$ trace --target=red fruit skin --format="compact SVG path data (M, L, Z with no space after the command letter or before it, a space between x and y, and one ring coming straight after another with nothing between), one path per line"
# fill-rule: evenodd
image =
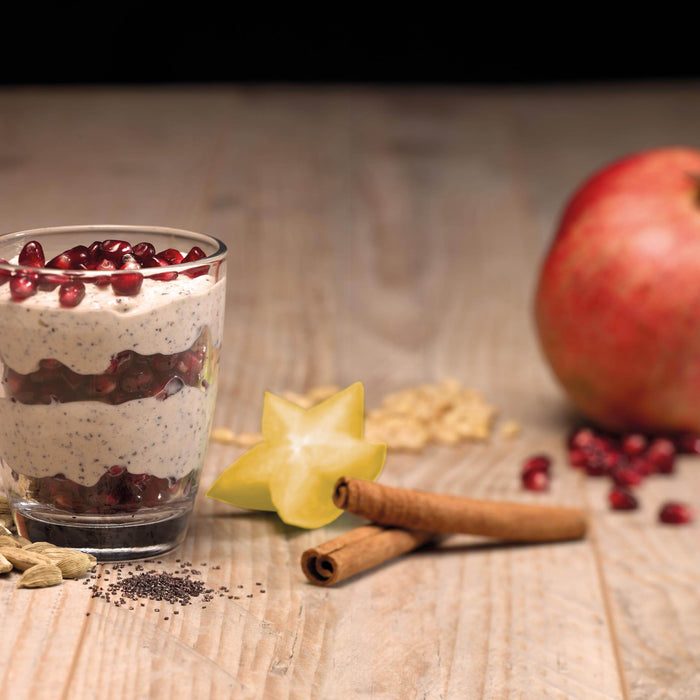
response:
M696 411L700 387L700 206L698 202L699 185L693 175L700 174L700 151L681 147L653 150L623 158L595 174L576 192L565 210L552 245L542 267L535 300L535 316L541 347L555 374L574 404L589 418L610 430L648 432L700 431L700 412Z

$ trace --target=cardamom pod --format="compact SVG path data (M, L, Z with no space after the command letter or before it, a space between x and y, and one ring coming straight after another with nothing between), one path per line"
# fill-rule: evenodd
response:
M12 563L5 558L1 553L0 556L0 574L10 572L13 568Z
M51 564L37 564L25 570L18 580L17 585L18 588L41 588L56 585L62 583L62 576L61 571L58 567Z
M61 570L63 578L78 578L94 568L94 565L87 554L79 550L51 546L43 550L42 555L48 559Z
M36 552L41 553L49 549L56 549L57 547L50 543L42 541L31 543L23 545L22 548L26 551Z
M50 565L51 561L43 555L35 552L29 552L21 548L4 546L0 548L0 553L18 569L24 571L36 565L43 564Z
M13 536L9 535L0 534L0 547L5 547L5 546L18 548L21 546L16 540Z

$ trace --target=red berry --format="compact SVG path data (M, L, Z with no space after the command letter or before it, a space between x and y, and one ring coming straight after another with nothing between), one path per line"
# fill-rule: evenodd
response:
M521 478L523 487L528 490L540 492L547 491L549 488L549 477L545 471L531 471L522 473Z
M676 502L666 502L661 508L658 515L659 521L668 524L688 524L693 522L695 518L695 510L687 504Z
M59 289L59 301L62 306L67 307L75 307L82 301L86 292L84 283L78 280L74 280L72 281L64 282Z
M37 290L38 282L38 276L33 276L26 274L17 274L10 279L10 291L12 299L16 301L21 301L35 294Z
M608 498L610 505L613 510L634 510L638 508L638 502L635 496L628 490L620 487L615 487L609 493Z
M29 241L24 246L20 252L18 258L18 263L21 266L36 267L44 267L45 263L44 251L40 243L36 241Z
M630 456L638 456L643 454L647 447L647 440L645 436L640 434L629 434L624 437L622 441L622 448L625 453Z
M138 294L141 288L143 281L143 276L136 272L126 272L112 275L110 280L114 293L119 296L132 296Z

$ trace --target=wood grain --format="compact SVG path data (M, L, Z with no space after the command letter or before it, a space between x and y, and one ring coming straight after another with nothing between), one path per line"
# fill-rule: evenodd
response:
M328 590L307 584L299 567L301 552L361 523L348 515L317 532L296 531L269 515L246 513L203 498L203 492L241 449L212 443L190 533L181 551L162 558L162 568L176 569L176 558L206 564L207 584L244 592L237 600L221 598L168 615L155 602L129 611L92 598L80 580L42 591L18 590L0 578L0 697L27 698L410 698L695 698L700 682L700 561L697 555L698 526L676 529L655 524L656 507L664 497L700 501L698 460L686 458L677 477L651 480L640 492L644 507L633 515L607 512L604 484L582 478L564 465L563 437L573 417L539 356L529 310L539 263L566 195L592 170L623 153L653 145L696 142L700 103L696 84L503 90L262 88L3 89L0 93L0 211L3 230L76 223L161 224L210 232L228 243L230 254L223 372L215 424L243 431L257 431L263 390L304 390L316 384L364 382L370 407L391 389L452 376L477 389L525 428L521 438L452 448L430 448L422 455L388 457L384 483L472 497L577 506L590 512L593 535L582 542L509 548L470 537L451 538L435 550L417 552ZM521 460L532 452L548 452L556 458L553 489L545 495L523 493L516 478Z

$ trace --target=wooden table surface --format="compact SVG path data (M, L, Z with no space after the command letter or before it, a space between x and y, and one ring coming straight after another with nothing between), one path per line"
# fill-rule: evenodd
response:
M15 590L14 581L0 580L0 697L9 698L381 698L697 698L700 694L700 563L697 526L674 528L655 523L658 504L669 497L700 503L700 463L683 457L677 477L651 479L639 489L643 507L633 514L612 513L606 506L607 483L585 478L565 464L564 437L575 418L538 352L530 310L536 276L559 212L574 187L591 171L617 156L645 147L696 142L700 117L700 85L683 84L522 89L315 89L223 87L0 89L0 228L4 231L73 223L160 224L209 232L225 240L230 250L225 347L215 425L242 431L258 430L263 390L304 390L317 384L364 382L368 408L392 390L450 377L479 390L500 409L495 432L489 443L427 449L422 455L389 454L382 482L474 497L579 506L591 514L592 530L586 541L544 546L498 546L463 538L448 539L439 550L414 553L328 590L307 584L298 565L302 551L360 523L350 515L317 532L286 527L272 514L253 514L207 500L202 492L243 450L212 442L190 532L180 551L161 558L160 570L176 570L178 557L209 565L202 574L212 588L233 587L242 595L189 606L174 616L156 602L131 610L94 599L78 580L38 591ZM536 451L554 456L553 488L546 495L521 491L518 477L521 461ZM498 429L507 418L523 424L521 437L506 440Z

